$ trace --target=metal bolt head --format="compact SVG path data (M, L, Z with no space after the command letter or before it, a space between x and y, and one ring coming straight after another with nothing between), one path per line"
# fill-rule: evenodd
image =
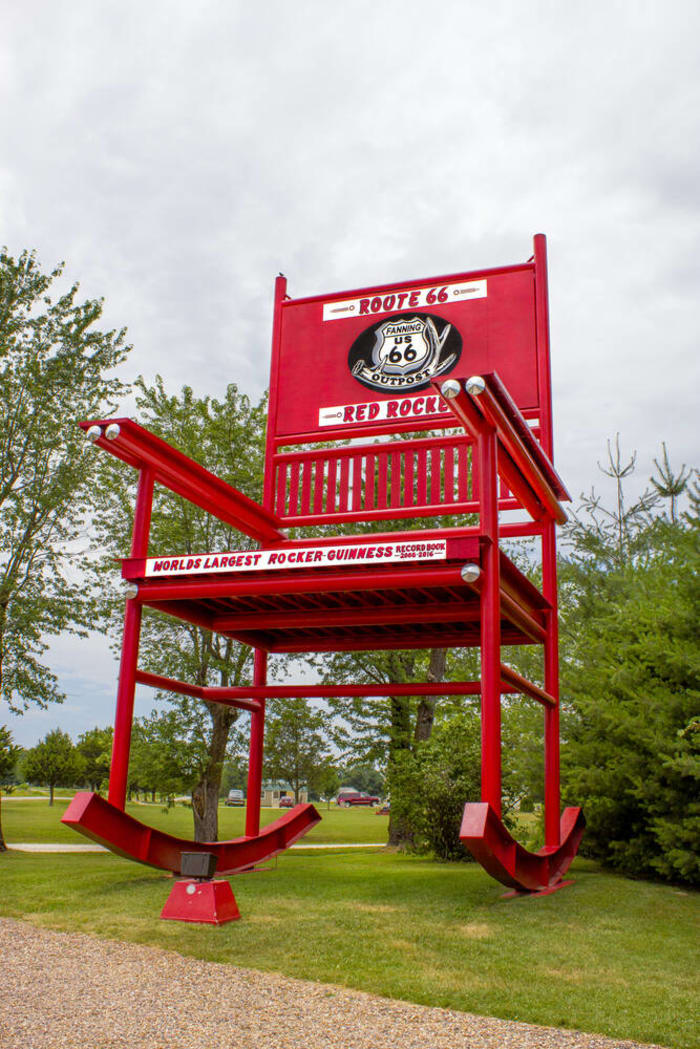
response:
M118 437L120 432L120 428L119 424L115 423L110 423L106 428L105 433L105 437L109 440L114 440Z
M480 566L474 563L466 563L460 570L460 575L464 582L473 583L477 581L481 573Z
M468 379L465 385L468 393L473 396L477 396L484 392L485 386L485 380L480 375L475 375Z
M449 379L441 384L441 393L444 398L451 399L457 396L461 391L461 386L458 380L454 379Z
M91 425L85 433L86 439L92 443L96 442L102 435L102 428L97 425Z

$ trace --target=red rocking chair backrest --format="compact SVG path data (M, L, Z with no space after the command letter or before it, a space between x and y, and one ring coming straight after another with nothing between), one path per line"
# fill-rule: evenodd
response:
M276 283L264 503L287 527L443 516L478 512L478 482L471 454L471 438L454 430L454 417L430 383L450 377L497 372L547 454L551 457L551 393L547 323L546 252L544 236L536 236L534 257L519 265L310 298L289 299L283 276ZM514 509L520 505L502 485L499 492L499 510Z

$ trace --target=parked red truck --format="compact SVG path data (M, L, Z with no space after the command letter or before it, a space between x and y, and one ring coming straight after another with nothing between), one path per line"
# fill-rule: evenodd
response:
M365 806L369 806L378 804L380 799L376 796L370 795L359 791L348 789L341 789L338 795L337 801L338 807Z

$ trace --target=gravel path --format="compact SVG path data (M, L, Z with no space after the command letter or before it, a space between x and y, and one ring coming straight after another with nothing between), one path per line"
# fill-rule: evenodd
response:
M27 923L0 918L0 1046L4 1049L288 1049L558 1049L632 1049L640 1044L404 1003L337 987L190 959L162 949L38 929Z

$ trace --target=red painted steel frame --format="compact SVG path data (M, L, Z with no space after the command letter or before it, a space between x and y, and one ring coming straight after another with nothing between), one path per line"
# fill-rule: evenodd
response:
M115 719L112 758L109 782L109 802L123 809L126 798L135 688L135 675L137 666L141 621L141 608L134 601L127 601L126 606ZM131 557L147 557L154 481L154 473L151 467L143 466L140 471L133 528Z
M264 738L265 712L265 699L263 695L258 701L258 710L251 713L246 818L246 835L251 836L259 834ZM267 668L267 654L259 650L255 652L254 669L254 686L264 686L266 682Z
M567 519L560 501L570 498L553 465L545 237L537 235L533 259L528 264L342 294L381 311L402 287L419 295L451 281L481 281L480 303L438 301L436 317L468 324L481 376L466 384L471 350L409 407L432 430L459 424L462 436L410 437L418 422L399 417L400 401L388 402L382 417L380 401L400 394L359 392L346 361L325 351L349 345L342 331L357 333L365 321L325 318L327 304L343 305L341 294L291 301L283 276L276 280L269 418L262 508L130 420L99 421L80 425L98 430L96 444L140 471L130 559L124 561L123 576L138 585L138 595L126 604L108 803L93 795L77 795L63 821L123 855L177 872L181 850L216 851L219 874L242 869L286 847L319 818L312 806L299 807L261 832L260 813L266 698L294 697L480 694L482 719L482 801L466 805L461 838L490 874L512 888L532 892L558 885L577 850L584 824L580 809L567 809L560 821L556 525ZM197 845L151 831L124 813L135 684L139 683L241 708L251 713L246 836L233 842ZM147 576L146 563L153 487L156 481L259 541L264 551L292 550L311 541L287 536L284 527L478 512L480 524L373 535L372 543L446 540L445 561L295 567L294 571L245 570L236 575ZM479 644L482 674L479 682L330 686L268 686L266 652L424 647L430 645ZM253 685L222 688L193 685L137 669L141 613L144 604L254 645ZM511 838L501 820L501 694L519 692L543 704L545 724L545 847L530 854ZM306 389L304 367L296 377L281 369L302 332L305 364L322 346L332 405L354 397L350 420L372 406L383 423L321 429L318 376ZM540 594L498 548L505 536L533 536L541 539L543 585ZM514 642L544 645L544 688L525 678L501 662L501 644ZM401 442L329 447L329 442L377 436L404 436ZM319 547L356 543L364 537L327 535L313 541ZM523 507L529 520L499 523L499 512ZM478 580L461 578L465 560L480 573ZM507 388L492 369L499 361L509 376Z

